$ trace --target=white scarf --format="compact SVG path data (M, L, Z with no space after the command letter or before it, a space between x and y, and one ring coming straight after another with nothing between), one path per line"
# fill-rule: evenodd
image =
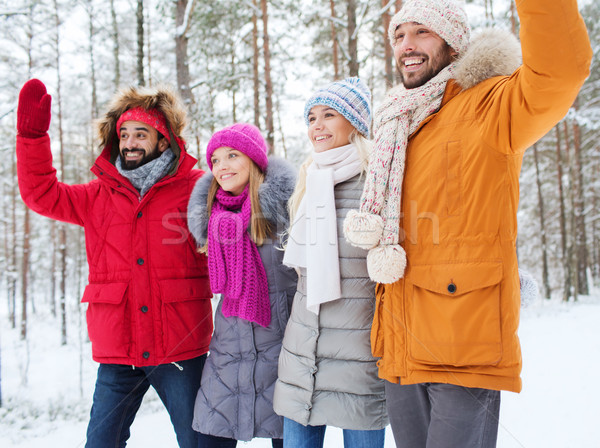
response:
M341 286L339 266L337 223L334 192L334 186L355 176L361 172L361 164L356 147L352 144L317 153L313 152L313 163L307 168L306 191L299 205L295 220L292 225L288 242L283 261L285 265L292 267L306 268L307 290L307 308L318 315L320 304L341 298Z

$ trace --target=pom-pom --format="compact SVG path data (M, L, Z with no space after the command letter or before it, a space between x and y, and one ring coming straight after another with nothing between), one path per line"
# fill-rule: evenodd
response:
M370 250L367 256L367 266L369 275L372 280L378 283L391 284L403 277L406 266L406 254L404 250L401 246L397 245L386 245L376 247Z
M350 210L345 218L343 227L345 238L351 245L365 249L369 249L373 248L379 244L381 237L383 233L384 223L381 216L369 213L360 212L356 210Z

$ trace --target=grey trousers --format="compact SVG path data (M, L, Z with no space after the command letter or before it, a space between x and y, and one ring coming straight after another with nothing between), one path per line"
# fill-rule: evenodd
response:
M412 385L402 385L385 381L387 407L390 422L397 448L495 448L498 432L500 401L500 391L463 387L449 384L427 383Z

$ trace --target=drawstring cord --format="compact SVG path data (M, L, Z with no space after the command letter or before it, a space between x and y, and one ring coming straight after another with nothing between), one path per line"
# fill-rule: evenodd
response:
M177 363L175 362L170 363L172 364L176 367L181 371L183 371L184 370L182 366L181 366Z

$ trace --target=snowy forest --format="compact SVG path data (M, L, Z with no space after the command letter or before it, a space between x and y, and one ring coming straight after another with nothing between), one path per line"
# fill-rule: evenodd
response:
M263 132L273 152L298 164L309 151L302 114L304 102L315 88L334 79L357 75L371 86L375 110L388 88L397 82L391 48L386 36L390 17L400 8L403 0L87 0L67 1L3 0L0 9L0 151L4 161L1 165L0 276L0 318L8 322L2 326L17 330L22 341L31 339L31 319L42 320L57 330L60 345L72 344L84 325L85 306L79 302L88 277L83 230L44 218L26 209L19 195L16 174L15 144L17 99L21 86L32 77L42 79L53 98L50 134L59 179L70 184L87 182L93 177L89 170L100 151L94 135L94 123L119 86L169 84L175 86L189 109L188 150L205 169L203 153L212 132L237 121L254 122ZM536 277L542 298L574 302L600 284L600 65L594 57L591 74L567 116L525 154L521 177L518 252L520 266ZM513 0L469 0L466 5L474 31L487 26L506 28L518 35L520 25ZM600 0L579 0L595 54L600 48Z

